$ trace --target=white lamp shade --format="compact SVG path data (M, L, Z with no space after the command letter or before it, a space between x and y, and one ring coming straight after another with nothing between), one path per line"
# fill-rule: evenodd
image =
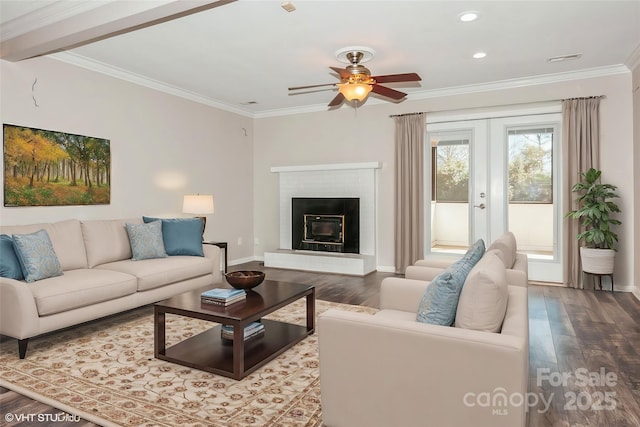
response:
M183 201L183 213L195 214L199 215L206 214L214 214L214 203L212 195L185 195Z

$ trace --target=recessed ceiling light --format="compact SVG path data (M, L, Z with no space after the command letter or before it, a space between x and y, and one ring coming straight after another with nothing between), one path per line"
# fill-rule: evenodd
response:
M478 13L474 11L468 11L460 14L459 17L460 21L465 22L471 22L477 19L478 17Z
M474 53L473 56L474 59L481 59L486 57L488 55L484 52L476 52L478 53Z

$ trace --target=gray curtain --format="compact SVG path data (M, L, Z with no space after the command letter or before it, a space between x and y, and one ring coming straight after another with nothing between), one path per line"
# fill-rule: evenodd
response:
M580 174L592 167L599 169L599 131L600 127L599 112L600 97L594 98L583 98L563 100L562 106L563 124L563 140L564 176L563 203L565 213L576 208L575 200L576 196L571 190L572 186L581 180ZM576 240L576 236L580 231L578 221L565 219L563 242L564 251L564 284L569 287L584 289L583 276L580 265L579 244Z
M395 116L395 268L397 274L404 274L406 267L423 258L424 250L424 182L423 178L424 162L424 148L425 120L424 113Z

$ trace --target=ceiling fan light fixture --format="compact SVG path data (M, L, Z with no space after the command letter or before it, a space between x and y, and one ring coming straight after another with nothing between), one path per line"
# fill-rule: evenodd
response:
M364 101L372 89L372 85L361 83L340 83L337 84L340 93L344 96L347 101L352 101L356 100L360 102Z

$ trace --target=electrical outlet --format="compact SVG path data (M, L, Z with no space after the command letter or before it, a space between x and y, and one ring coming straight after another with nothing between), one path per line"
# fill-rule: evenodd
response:
M243 243L243 241L242 237L238 237L237 240L238 247L239 245L240 247Z

